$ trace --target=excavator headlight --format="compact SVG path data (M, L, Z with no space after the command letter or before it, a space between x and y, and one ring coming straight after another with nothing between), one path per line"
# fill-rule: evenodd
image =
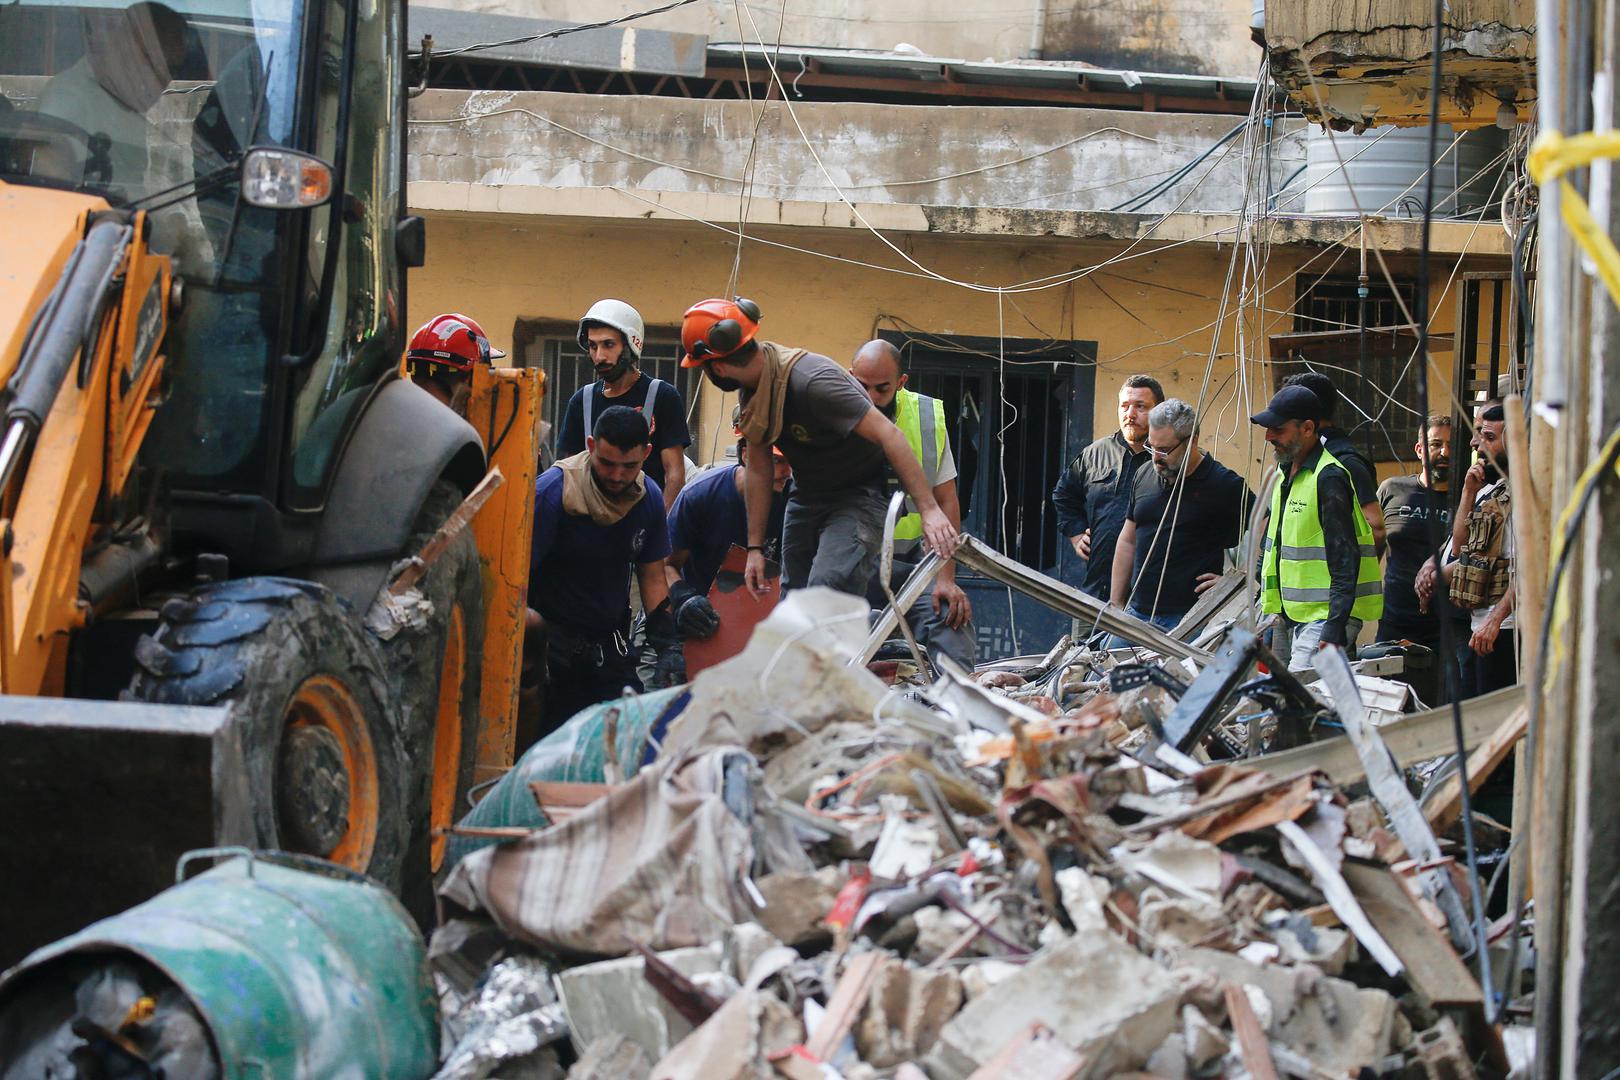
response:
M242 159L241 196L250 205L271 209L301 209L322 205L331 198L333 190L332 166L317 157L299 151L282 148L251 148Z

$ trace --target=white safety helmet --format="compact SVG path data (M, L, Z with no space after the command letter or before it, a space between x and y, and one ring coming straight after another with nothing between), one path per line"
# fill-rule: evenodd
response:
M644 321L637 310L623 301L609 298L600 300L593 304L579 323L577 337L581 349L589 351L587 329L592 324L600 324L619 331L624 337L627 350L634 361L640 361L644 339Z

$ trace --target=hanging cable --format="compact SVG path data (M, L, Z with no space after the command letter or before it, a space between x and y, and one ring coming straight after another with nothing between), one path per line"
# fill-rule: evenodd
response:
M476 43L445 50L433 49L433 58L441 59L476 52L558 38L591 30L608 28L664 13L698 2L698 0L675 0L661 6L602 21L563 27L555 30L497 41ZM424 54L420 49L409 53L410 59L418 59Z
M1487 993L1485 1008L1488 1022L1497 1022L1500 1012L1493 978L1473 819L1472 798L1467 770L1467 748L1462 717L1460 668L1452 643L1452 605L1442 574L1438 574L1434 594L1439 606L1440 644L1445 677L1449 677L1453 736L1459 775L1460 811L1474 922L1474 950L1479 965L1480 983ZM1434 0L1431 72L1423 222L1418 267L1418 353L1427 360L1429 352L1431 235L1435 203L1435 169L1439 138L1439 112L1442 90L1443 28L1446 0ZM1442 565L1440 516L1431 514L1428 521L1429 545L1438 570ZM1418 382L1421 413L1430 415L1427 367ZM1429 468L1428 440L1420 440L1423 469ZM1457 514L1472 509L1458 506Z

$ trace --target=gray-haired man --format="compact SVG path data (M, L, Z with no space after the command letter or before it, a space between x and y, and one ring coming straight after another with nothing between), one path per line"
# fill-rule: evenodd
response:
M1172 397L1155 406L1149 414L1147 447L1154 468L1138 471L1113 558L1111 601L1135 616L1165 630L1173 628L1223 573L1224 550L1238 544L1254 498L1243 479L1199 449L1197 418L1191 405ZM1123 643L1113 639L1109 647L1121 647Z

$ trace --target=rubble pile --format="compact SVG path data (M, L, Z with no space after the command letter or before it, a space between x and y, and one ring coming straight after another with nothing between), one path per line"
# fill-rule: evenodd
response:
M931 1078L1228 1077L1463 1076L1508 1071L1501 1044L1483 1019L1481 991L1447 937L1468 899L1466 878L1413 831L1410 811L1371 768L1372 796L1355 799L1320 770L1272 771L1201 747L1260 731L1275 746L1324 701L1297 687L1243 683L1259 654L1239 630L1209 663L1095 652L1064 640L1046 656L889 686L861 664L868 614L858 600L810 589L781 604L740 655L706 671L685 691L604 704L538 745L461 826L428 959L441 1004L441 1078ZM579 768L584 744L595 745L596 772Z

